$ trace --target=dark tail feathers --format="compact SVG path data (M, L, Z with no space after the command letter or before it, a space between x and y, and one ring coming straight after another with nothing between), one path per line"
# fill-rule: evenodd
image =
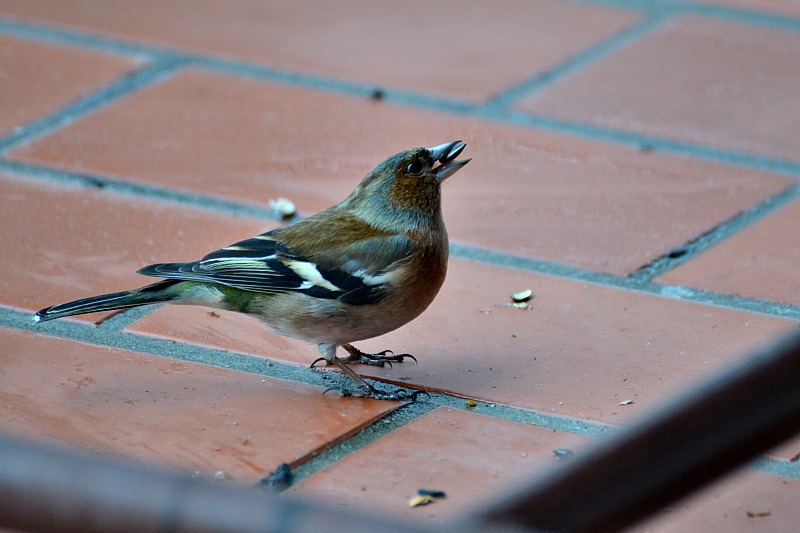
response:
M165 280L139 289L103 295L81 299L43 309L34 314L33 318L34 322L41 322L69 316L101 311L124 309L166 301L173 299L174 295L165 293L165 289L179 282L179 280Z

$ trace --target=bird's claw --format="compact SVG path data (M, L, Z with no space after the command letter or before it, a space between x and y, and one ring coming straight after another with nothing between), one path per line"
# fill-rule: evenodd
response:
M336 387L331 387L322 392L325 394L333 390L339 391L341 397L368 398L379 400L402 401L408 401L415 402L420 395L424 394L430 398L430 394L425 391L409 391L405 389L398 389L393 392L385 392L370 386L367 386L352 390Z
M373 354L369 354L353 348L352 350L348 350L350 355L342 360L347 363L357 363L382 367L387 364L391 367L393 362L402 363L406 357L417 363L416 358L410 354L396 354L391 350L386 350Z
M402 363L407 357L417 363L417 359L412 354L396 354L391 350L386 350L373 354L369 354L359 350L351 352L349 356L339 359L345 363L355 363L373 366L384 367L387 363L391 368L393 362ZM323 357L319 357L311 363L310 368L314 368L317 363L324 361L328 364L332 364Z

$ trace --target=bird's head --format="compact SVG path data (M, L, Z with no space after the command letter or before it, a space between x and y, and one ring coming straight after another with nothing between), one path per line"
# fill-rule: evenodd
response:
M454 141L429 148L421 147L403 151L388 158L373 169L343 204L363 215L369 220L388 222L393 221L393 226L408 224L424 223L426 219L439 216L441 209L441 183L468 163L470 159L458 161L456 159L467 145L461 141Z

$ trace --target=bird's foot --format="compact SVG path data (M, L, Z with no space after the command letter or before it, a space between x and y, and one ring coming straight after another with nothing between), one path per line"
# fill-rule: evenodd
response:
M393 362L401 363L407 358L412 359L416 364L416 358L410 354L396 354L390 350L386 350L373 354L369 354L362 351L349 344L345 344L341 346L350 354L345 358L340 359L346 363L357 363L382 367L388 363L391 367Z
M415 402L419 395L423 394L430 397L430 394L425 391L409 391L405 389L398 389L392 392L386 392L368 385L359 387L355 390L351 390L343 388L332 387L323 392L323 394L335 390L339 392L342 397L369 398L380 400L407 401Z

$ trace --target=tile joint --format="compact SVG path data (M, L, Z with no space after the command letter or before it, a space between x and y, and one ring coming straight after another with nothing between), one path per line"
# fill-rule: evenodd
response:
M767 216L786 204L800 197L800 184L792 186L752 207L739 213L727 221L721 223L700 235L673 249L636 270L628 279L634 283L647 283L686 262Z
M219 349L209 348L121 331L115 327L98 327L70 321L60 321L37 325L32 322L31 313L0 307L0 325L52 337L139 352L157 356L199 363L214 367L241 371L259 375L327 388L333 383L346 385L344 376L326 371L313 371L308 368ZM301 480L326 468L350 454L411 422L438 407L443 407L478 413L497 418L590 437L599 437L613 431L615 427L571 418L477 401L475 407L467 407L464 397L432 392L430 400L422 400L387 413L348 438L326 450L298 467L297 476ZM766 458L762 458L751 464L751 468L786 477L800 478L800 463L792 463Z
M504 100L512 101L527 89L524 81L522 86L508 88L493 102L477 104L415 92L380 87L386 101L400 105L429 109L525 127L533 127L579 137L684 155L706 160L777 172L800 178L800 162L655 137L586 124L513 111L503 104ZM8 19L0 16L0 33L113 53L144 56L154 64L201 68L211 71L248 77L263 81L369 98L376 88L372 85L255 64L240 60L215 57L211 54L191 53L169 48L95 35L86 32ZM648 7L648 2L610 1L590 1L585 3L607 4L642 11L647 15L644 23L618 37L619 44L612 37L594 56L590 48L577 56L584 59L568 58L550 71L566 73L602 55L604 46L612 49L651 30L668 18L699 11L689 6L673 6L659 1ZM774 26L783 21L783 25L800 32L800 22L784 17L756 17L751 13L722 8L701 10L704 15ZM0 152L61 127L58 120L62 117L57 113L23 128L23 136L12 135L0 141ZM110 103L117 95L105 95L102 91L83 100L105 100L104 104ZM527 81L535 88L538 82L534 79Z
M0 154L7 152L20 145L57 131L63 127L84 117L107 105L144 87L159 82L182 67L183 61L177 58L169 58L145 64L126 72L100 89L83 96L61 108L17 129L0 140Z

